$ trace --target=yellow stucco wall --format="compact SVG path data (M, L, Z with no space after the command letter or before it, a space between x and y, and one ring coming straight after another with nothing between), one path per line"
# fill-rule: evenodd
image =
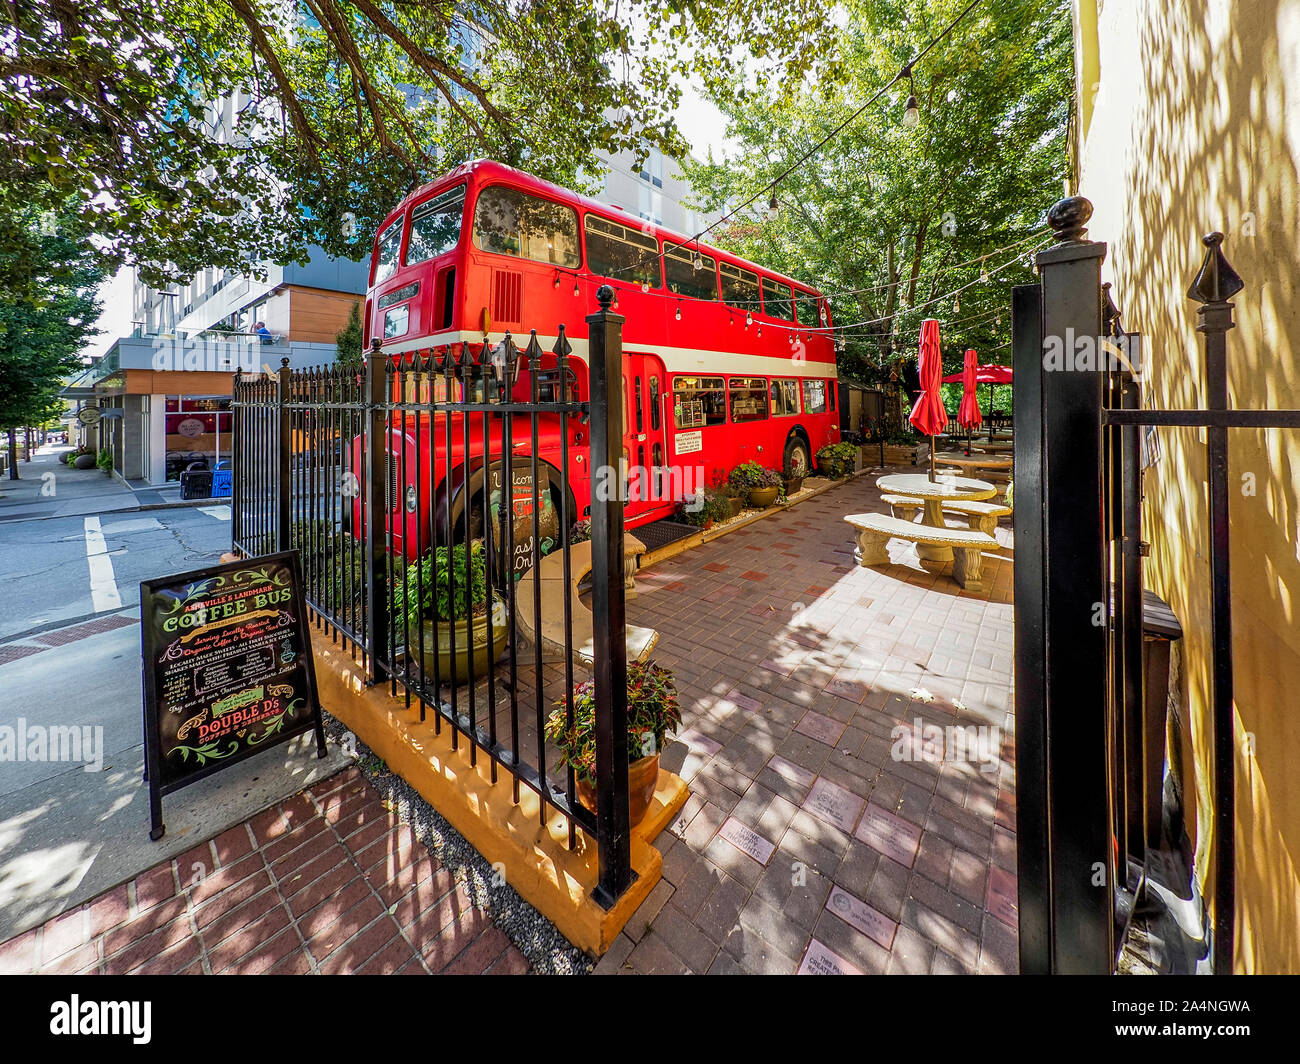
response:
M1142 332L1150 367L1146 406L1179 408L1205 405L1203 358L1195 330L1195 305L1184 294L1203 256L1199 236L1216 229L1226 233L1225 252L1247 285L1235 299L1237 328L1229 334L1229 395L1233 407L1300 407L1300 0L1076 0L1078 70L1097 70L1094 82L1079 78L1080 192L1096 206L1089 236L1111 245L1105 271L1128 328ZM1300 431L1230 431L1230 474L1237 757L1237 971L1300 973ZM1203 432L1161 429L1162 460L1147 473L1145 538L1152 542L1146 581L1171 603L1186 631L1177 699L1190 728L1186 754L1195 771L1185 799L1199 882L1212 897L1211 744L1207 706L1209 655L1208 529Z

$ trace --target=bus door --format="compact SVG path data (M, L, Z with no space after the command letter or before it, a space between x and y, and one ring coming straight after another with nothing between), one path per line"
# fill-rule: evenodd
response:
M664 403L667 381L662 362L654 356L628 352L624 357L623 472L626 495L625 518L631 519L662 506L671 498L671 480L666 471Z

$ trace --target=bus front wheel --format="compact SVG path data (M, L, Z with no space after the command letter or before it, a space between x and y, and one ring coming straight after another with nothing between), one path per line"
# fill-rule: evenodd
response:
M807 476L811 468L811 457L808 446L799 436L791 436L785 447L783 461L783 471L789 471L792 476L797 477Z

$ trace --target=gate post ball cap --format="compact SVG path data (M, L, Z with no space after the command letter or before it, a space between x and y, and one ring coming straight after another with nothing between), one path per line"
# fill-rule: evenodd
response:
M1058 201L1047 211L1047 221L1054 232L1056 241L1061 243L1083 240L1086 233L1086 224L1093 214L1093 206L1089 200L1080 196L1071 196Z
M615 297L615 294L612 286L606 284L599 287L596 294L597 300L602 311L608 311Z

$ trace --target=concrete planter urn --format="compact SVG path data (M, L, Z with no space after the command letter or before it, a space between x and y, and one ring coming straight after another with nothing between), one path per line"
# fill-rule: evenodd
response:
M451 622L423 620L423 668L426 679L433 678L436 659L438 676L441 681L469 682L472 673L475 680L484 678L504 649L509 636L509 626L504 619L504 611L498 601L496 612L501 615L495 619L490 611L478 617ZM418 654L422 648L417 644L409 649Z
M73 464L74 468L83 470L97 467L97 457L92 454L83 454L77 456Z
M765 509L774 504L781 491L780 487L749 488L748 496L749 506L756 509Z

